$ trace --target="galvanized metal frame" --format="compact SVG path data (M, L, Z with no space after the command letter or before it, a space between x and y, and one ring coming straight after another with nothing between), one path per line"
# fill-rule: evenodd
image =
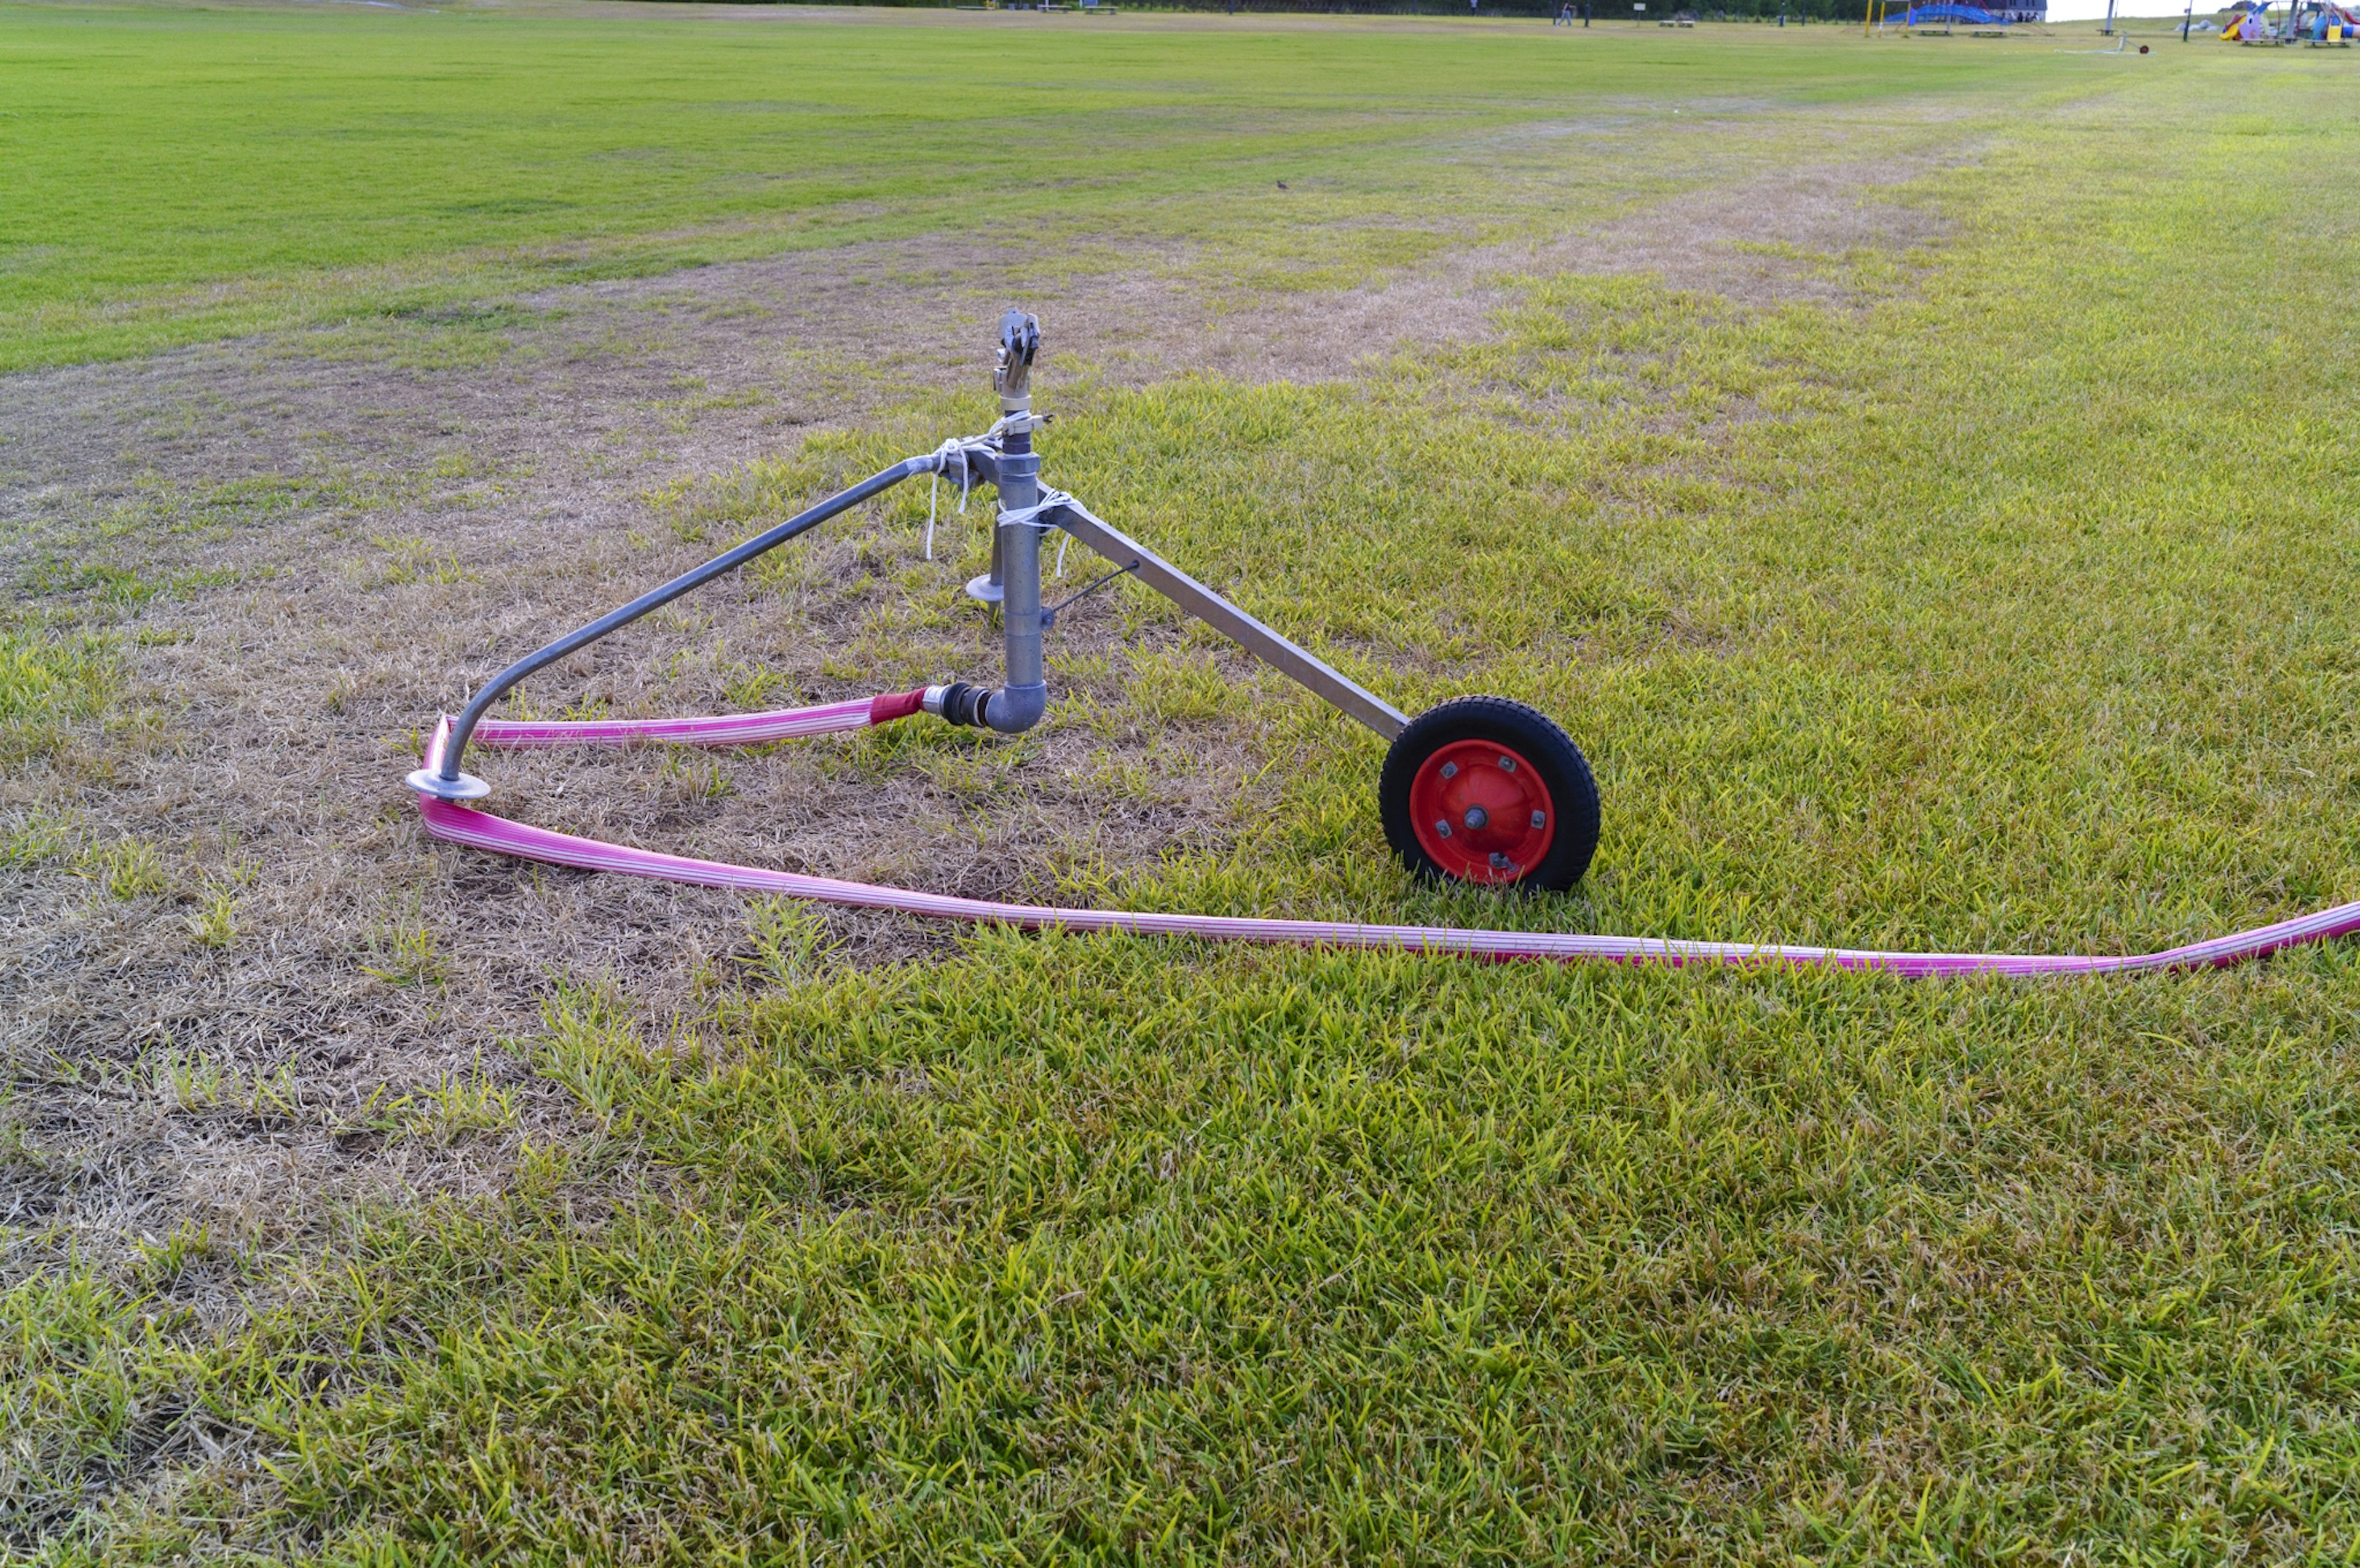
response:
M1003 685L976 704L975 720L1002 733L1020 733L1037 722L1046 705L1040 545L1045 528L1059 529L1390 742L1407 725L1409 716L1071 499L1042 508L1039 457L1032 452L1029 372L1038 349L1037 321L1014 310L1002 319L995 387L1001 397L1002 419L993 433L899 462L508 666L475 693L453 723L438 768L413 772L408 781L425 794L449 800L478 799L490 788L462 770L469 738L491 708L530 675L913 476L945 474L956 463L964 475L996 487L1003 512L1022 517L996 528L991 572L969 585L980 599L998 598L1003 626Z

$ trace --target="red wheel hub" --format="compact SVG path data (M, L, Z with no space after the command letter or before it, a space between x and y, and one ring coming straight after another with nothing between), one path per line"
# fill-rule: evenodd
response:
M1408 790L1411 819L1418 843L1429 858L1449 877L1474 883L1506 883L1519 880L1545 860L1556 833L1556 812L1547 787L1527 759L1509 748L1490 741L1466 740L1448 744L1425 758Z

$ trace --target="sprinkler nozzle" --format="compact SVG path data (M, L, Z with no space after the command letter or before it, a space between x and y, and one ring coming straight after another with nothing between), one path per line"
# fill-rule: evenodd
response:
M1012 308L1004 314L1000 326L1000 352L994 374L994 386L1005 404L1022 404L1029 397L1029 373L1039 348L1039 322L1033 315Z

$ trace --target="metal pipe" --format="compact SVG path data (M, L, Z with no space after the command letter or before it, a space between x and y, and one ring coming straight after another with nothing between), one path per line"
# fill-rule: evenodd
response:
M815 506L510 665L477 692L454 722L438 771L421 770L410 776L411 786L443 800L476 800L489 792L489 786L461 772L461 762L471 735L487 710L529 676L910 477L937 471L941 461L935 453L904 460Z
M1114 567L1125 569L1190 614L1239 643L1254 656L1300 683L1386 740L1393 740L1410 722L1407 715L1076 504L1069 504L1043 515Z
M1004 734L1022 733L1040 719L1046 702L1042 630L1041 527L1036 521L1000 525L998 530L1002 565L1004 687L991 694L981 712L989 727ZM1030 433L1011 432L1004 440L999 468L998 491L1002 510L1018 511L1032 508L1038 502L1039 458L1030 451Z
M998 733L1016 735L1031 728L1045 712L1046 697L1042 644L1042 591L1039 555L1041 527L1036 520L998 526L995 556L1003 626L1004 684L977 705L976 718ZM1003 315L994 381L1006 427L993 475L1002 513L1029 511L1038 504L1039 457L1032 452L1029 374L1039 350L1039 324L1032 315L1012 309Z

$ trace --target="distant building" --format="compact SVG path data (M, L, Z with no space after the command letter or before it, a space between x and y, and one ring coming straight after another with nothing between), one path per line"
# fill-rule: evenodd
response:
M2046 19L2052 23L2102 22L2108 14L2106 0L2053 0L2048 8ZM2118 20L2138 17L2180 17L2182 11L2158 0L2116 0L2114 13ZM2200 18L2215 15L2219 0L2199 0L2194 11Z

